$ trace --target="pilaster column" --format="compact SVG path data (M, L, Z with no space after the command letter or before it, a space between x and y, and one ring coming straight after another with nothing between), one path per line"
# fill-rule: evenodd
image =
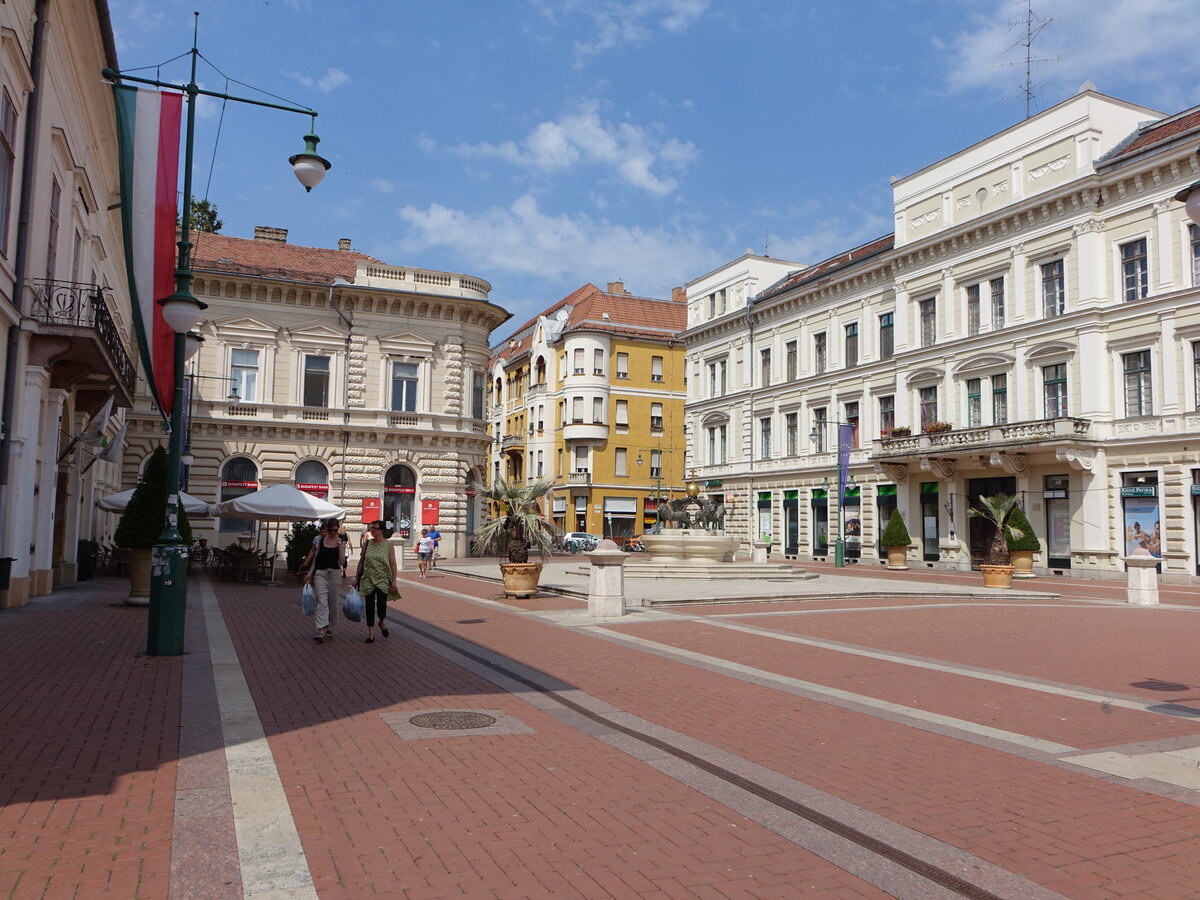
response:
M36 547L32 562L36 594L49 593L53 586L52 574L54 567L54 537L56 528L59 437L62 415L68 394L64 389L52 388L47 391L38 440L38 481L35 489L38 497L31 535ZM73 557L73 551L63 546L64 555ZM77 456L81 451L78 444L72 453ZM68 498L72 494L68 487Z

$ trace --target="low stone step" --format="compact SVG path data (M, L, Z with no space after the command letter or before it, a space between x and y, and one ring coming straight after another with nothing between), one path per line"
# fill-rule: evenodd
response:
M625 578L648 579L668 579L677 580L700 579L711 581L801 581L819 577L797 566L756 563L686 563L682 562L668 563L658 563L651 561L631 561L624 566ZM577 569L568 570L568 574L588 576L591 568L584 566Z

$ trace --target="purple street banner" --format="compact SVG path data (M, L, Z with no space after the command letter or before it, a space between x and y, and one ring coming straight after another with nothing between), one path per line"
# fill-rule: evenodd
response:
M838 426L838 502L839 506L843 504L845 499L845 489L848 479L848 473L850 454L854 431L854 426L847 424L842 424Z

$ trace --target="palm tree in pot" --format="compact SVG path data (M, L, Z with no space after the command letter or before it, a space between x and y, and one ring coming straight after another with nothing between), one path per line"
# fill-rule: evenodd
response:
M1017 496L1000 494L995 496L978 498L978 506L968 509L969 516L983 518L994 524L993 538L980 566L985 586L996 587L1011 587L1013 569L1006 539L1010 536L1019 537L1025 533L1014 526L1010 520L1017 503Z
M559 531L553 523L542 515L540 504L551 501L555 485L543 478L527 484L497 476L490 486L474 486L480 498L495 505L497 515L480 528L474 539L474 550L487 556L494 553L506 556L508 561L500 564L506 595L531 597L536 594L542 566L540 562L528 562L531 548L543 556L551 552Z

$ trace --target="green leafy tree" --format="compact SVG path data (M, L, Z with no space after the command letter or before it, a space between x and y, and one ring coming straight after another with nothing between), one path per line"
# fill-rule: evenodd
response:
M168 457L167 450L160 445L154 451L143 473L142 481L134 491L114 534L114 541L117 546L125 548L151 548L156 544L166 525ZM190 546L193 532L181 502L178 507L178 528L184 544Z
M908 547L911 543L911 538L900 513L899 509L893 509L886 527L882 536L882 544L887 547Z
M1024 533L1013 525L1010 520L1017 503L1017 496L1002 494L978 499L979 506L968 509L970 517L984 518L994 525L993 539L983 559L984 565L1005 566L1011 563L1008 546L1008 539L1021 537Z
M558 529L539 513L539 501L551 499L554 486L549 480L540 479L527 485L497 476L491 486L475 486L480 498L495 505L498 515L479 529L474 540L475 551L485 555L495 553L506 555L511 563L527 563L531 547L544 555L552 551Z
M319 527L315 524L308 522L295 522L286 538L285 545L285 553L288 571L296 574L312 546L313 540L319 533Z
M191 228L196 231L216 234L220 232L224 222L219 217L219 212L215 203L207 199L198 199L193 196L191 206ZM177 215L177 227L181 225L181 217Z
M1041 550L1041 545L1024 511L1018 506L1013 511L1008 520L1010 526L1022 533L1018 536L1011 533L1006 535L1007 546L1009 551L1032 551L1037 552Z

